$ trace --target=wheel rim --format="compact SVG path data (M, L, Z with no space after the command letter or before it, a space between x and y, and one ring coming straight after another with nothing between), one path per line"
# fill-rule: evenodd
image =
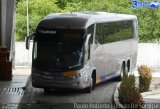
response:
M123 78L125 71L125 67L126 66L122 65L121 72L121 78Z
M130 72L130 63L128 63L127 66L127 71Z
M91 78L91 89L93 86L93 78Z

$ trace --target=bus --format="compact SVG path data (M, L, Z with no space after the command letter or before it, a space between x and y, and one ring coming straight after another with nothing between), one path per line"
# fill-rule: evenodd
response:
M124 74L133 70L136 66L137 57L138 37L138 26L137 17L133 15L119 14L115 13L99 12L69 12L65 13L60 13L50 14L43 19L38 25L34 33L28 36L26 40L26 49L29 49L30 40L33 40L33 46L31 75L32 79L32 85L37 88L43 88L45 93L53 89L84 89L85 92L90 93L94 89L95 85L101 82L114 78L119 81L122 80Z

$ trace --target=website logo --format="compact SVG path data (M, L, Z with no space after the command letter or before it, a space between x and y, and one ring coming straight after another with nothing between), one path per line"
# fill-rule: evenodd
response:
M146 7L154 9L156 8L160 8L160 2L157 1L159 0L154 0L153 2L145 1L141 1L133 0L133 3L132 8L141 8Z

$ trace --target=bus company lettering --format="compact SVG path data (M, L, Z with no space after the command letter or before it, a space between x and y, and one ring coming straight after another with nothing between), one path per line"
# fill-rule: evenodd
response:
M42 30L38 30L39 33L46 34L56 34L56 31L52 31L46 30L47 31Z

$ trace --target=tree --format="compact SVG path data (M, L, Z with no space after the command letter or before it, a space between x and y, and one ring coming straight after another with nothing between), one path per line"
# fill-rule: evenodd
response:
M160 12L159 14L160 9L151 9L146 7L146 8L133 9L132 6L132 1L130 0L29 0L29 12L30 28L30 32L34 31L38 23L42 18L48 14L52 13L63 12L85 11L102 11L115 13L132 14L137 16L138 17L139 29L139 34L140 42L152 42L160 38L160 30L159 32L160 24ZM17 39L20 40L24 40L24 38L26 35L26 0L17 0L17 22L16 24L17 28L16 33L17 31ZM143 0L139 0L141 1Z
M51 13L60 12L61 10L56 4L57 1L55 0L29 0L29 21L30 33L33 32L38 24L38 23L42 18L43 20L43 17ZM27 28L26 21L26 0L20 0L22 1L18 2L16 12L17 13L16 18L16 35L17 33L16 39L19 40L24 40L27 34L26 31L26 26Z

